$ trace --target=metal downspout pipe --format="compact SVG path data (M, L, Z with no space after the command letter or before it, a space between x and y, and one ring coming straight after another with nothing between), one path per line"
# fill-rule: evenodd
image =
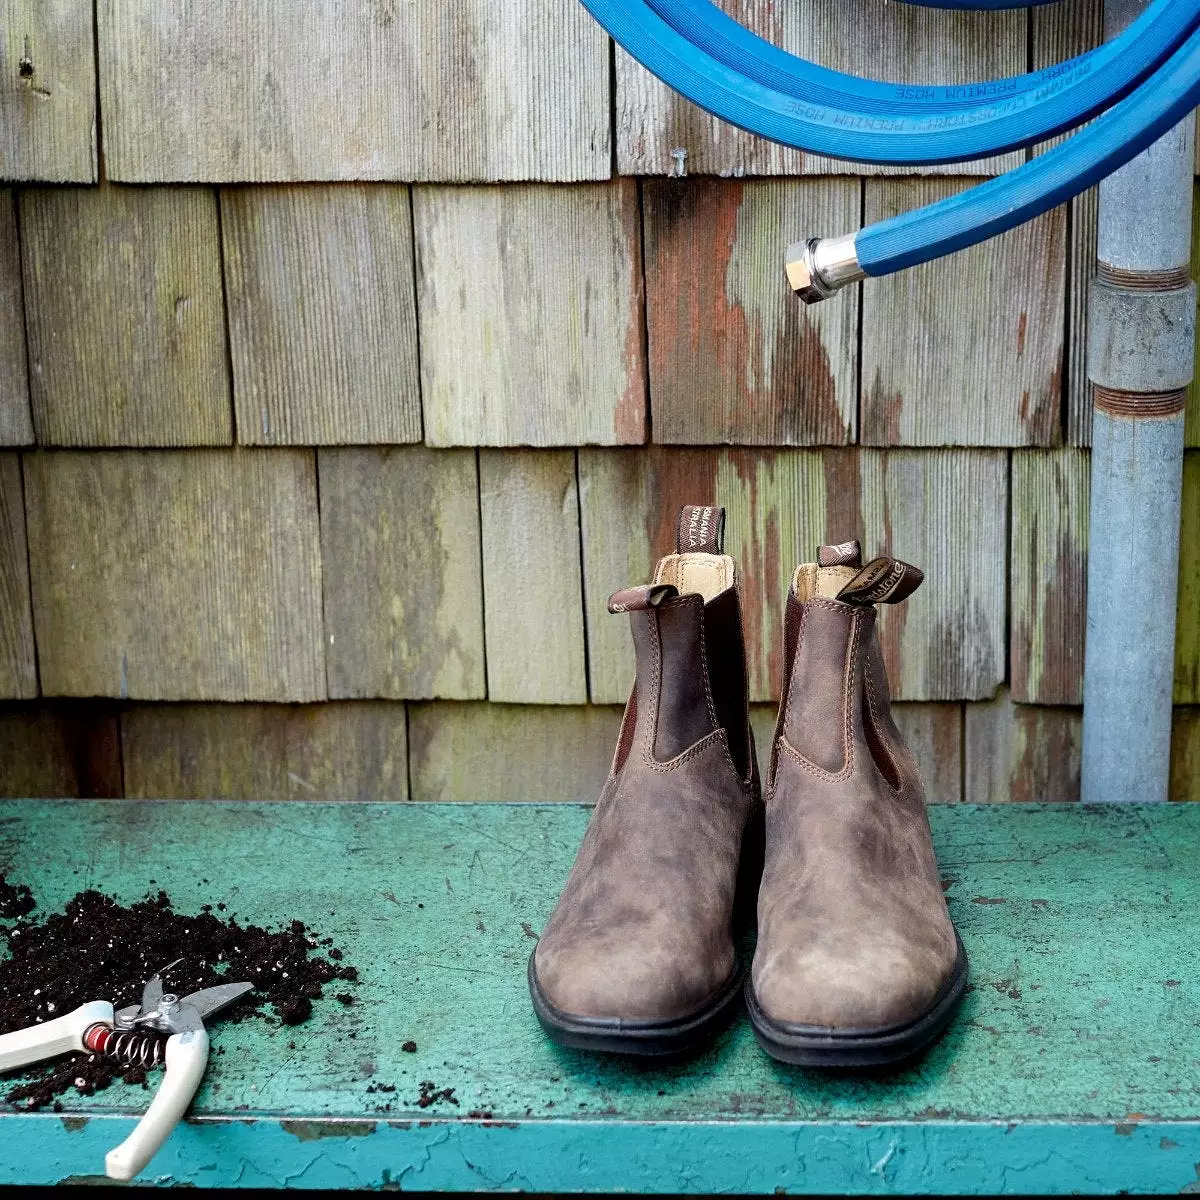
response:
M1195 123L1191 116L1099 185L1097 268L1091 288L1087 361L1093 392L1093 416L1081 795L1084 802L1142 802L1167 800L1170 753L1184 433L1184 399L1194 368L1196 289L1190 278ZM1105 37L1119 33L1144 7L1136 0L1105 0Z

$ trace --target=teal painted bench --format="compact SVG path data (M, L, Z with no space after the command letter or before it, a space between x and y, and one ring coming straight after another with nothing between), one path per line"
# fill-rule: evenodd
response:
M1200 806L1090 808L1075 806L938 807L930 814L950 904L972 961L972 989L948 1035L914 1067L884 1075L821 1074L779 1066L761 1053L743 1019L695 1061L667 1066L632 1065L561 1050L545 1040L528 1005L524 964L572 860L589 812L578 806L16 801L0 804L0 867L30 883L45 907L58 906L82 886L98 886L132 902L156 879L184 912L223 899L245 919L265 923L298 917L335 939L360 971L359 1004L319 1003L307 1024L287 1030L257 1022L213 1026L215 1053L190 1120L178 1128L143 1178L149 1181L207 1186L399 1188L417 1190L1021 1194L1200 1191L1200 947ZM0 1112L0 1184L41 1184L97 1178L106 1151L129 1131L148 1093L121 1085L87 1098L71 1096L65 1114ZM419 1083L453 1089L458 1102L418 1106Z

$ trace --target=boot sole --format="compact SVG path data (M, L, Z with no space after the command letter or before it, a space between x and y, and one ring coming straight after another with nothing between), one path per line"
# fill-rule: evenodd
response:
M956 933L957 955L952 974L927 1010L912 1022L897 1026L843 1030L834 1028L777 1022L764 1013L754 994L752 983L748 981L745 989L747 1009L756 1036L767 1053L781 1062L809 1067L881 1067L899 1063L922 1052L945 1030L963 996L968 975L968 962L965 950Z
M730 1022L736 1011L743 987L746 968L739 960L730 979L704 1009L682 1018L666 1020L628 1020L621 1018L592 1018L566 1013L552 1005L542 993L536 975L534 957L531 953L528 968L528 980L534 1011L540 1024L551 1039L563 1046L589 1051L647 1057L665 1057L685 1054L700 1047Z

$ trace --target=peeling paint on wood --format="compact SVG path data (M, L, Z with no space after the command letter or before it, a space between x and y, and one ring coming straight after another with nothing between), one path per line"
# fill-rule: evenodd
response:
M24 321L23 293L14 194L0 187L0 446L25 445L33 441L33 427L30 407Z
M1010 666L1013 698L1016 702L1061 705L1081 704L1084 654L1087 543L1089 527L1089 455L1078 448L1049 451L1015 451L1012 460L1011 609Z
M571 180L607 178L610 170L608 38L580 6L560 0L467 0L453 5L376 0L359 5L317 0L302 10L251 0L145 3L141 0L99 0L97 12L106 166L110 178L132 182L185 181L247 182L317 180Z
M93 7L89 0L9 0L0 11L0 180L93 183L96 179L96 88Z
M1056 209L1006 234L948 258L880 279L868 280L863 284L862 441L874 445L1043 445L1058 442L1061 405L1066 236L1065 210ZM865 221L871 223L963 191L967 184L951 180L870 180L866 185Z
M1193 704L1200 703L1200 451L1188 450L1184 456L1176 639L1174 697L1176 703Z
M141 799L285 800L302 801L343 800L375 801L407 799L406 712L403 704L366 702L307 705L238 704L133 705L121 716L121 743L127 797Z
M29 569L23 496L19 455L14 452L0 452L0 698L30 698L38 695L38 681L31 607Z
M418 372L409 190L401 186L236 187L220 193L234 388L239 442L254 444L338 444L415 442L422 438Z
M824 179L787 181L650 180L644 186L649 366L655 441L666 443L838 444L853 440L857 408L858 288L847 291L838 304L810 308L798 303L781 279L779 253L780 233L809 222L824 228L853 228L859 220L859 185L853 180Z
M595 802L608 775L619 732L622 710L615 706L514 705L495 703L437 703L410 705L410 775L414 801L498 801Z
M217 209L214 194L207 189L136 189L106 185L92 189L29 190L19 194L33 415L40 444L81 446L180 446L230 443L233 435L227 368Z
M475 451L404 448L321 449L318 453L320 490L327 675L330 698L482 698L485 694L483 607L478 481Z
M871 0L817 0L801 7L764 0L733 0L722 5L736 20L783 49L839 70L880 79L929 84L967 83L1025 72L1027 24L1023 11L959 12L902 4L881 4ZM618 171L630 175L714 175L843 174L856 175L914 173L913 167L875 166L807 154L750 135L712 117L662 84L618 47L616 109ZM1009 169L1023 161L1019 153L972 163L921 166L920 174L989 174ZM841 234L852 230L840 229L800 229L784 236L781 244L805 235Z
M84 798L116 798L124 795L117 706L107 701L59 701L0 705L0 797Z
M946 1034L918 1061L879 1075L782 1071L763 1053L742 1013L705 1053L659 1067L561 1050L546 1038L530 1011L524 968L577 850L590 810L574 805L189 804L174 801L72 805L14 802L0 810L5 845L20 848L20 874L48 910L95 881L125 903L140 899L154 878L184 912L235 896L238 916L267 926L298 918L334 940L360 972L354 1006L319 1000L311 1039L261 1021L215 1023L213 1054L190 1120L175 1129L155 1168L160 1183L421 1189L617 1193L767 1193L983 1196L1181 1192L1195 1180L1200 1148L1195 1062L1200 1056L1194 952L1200 810L1189 805L931 806L930 820L949 907L971 959L971 989ZM91 1096L72 1096L64 1116L91 1120L73 1133L51 1115L0 1114L0 1182L29 1184L93 1172L146 1105L142 1089L120 1082ZM419 1080L454 1088L459 1104L419 1108ZM309 1141L281 1126L302 1121Z
M427 443L434 445L556 445L640 443L645 438L645 367L642 345L643 300L637 183L631 179L568 189L542 186L414 189L423 402Z
M1049 798L1056 802L1079 800L1082 723L1081 709L1013 704L1007 689L990 702L966 705L965 736L965 802L976 804L1041 801Z
M580 550L579 506L574 452L568 451L481 451L479 463L488 695L491 700L520 703L583 703L587 698Z
M43 694L155 699L310 701L325 698L321 614L321 576L314 455L310 450L141 451L29 453L24 458L33 602Z

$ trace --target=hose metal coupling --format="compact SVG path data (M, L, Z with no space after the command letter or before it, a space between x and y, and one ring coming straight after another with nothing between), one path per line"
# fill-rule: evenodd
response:
M790 285L804 303L813 304L828 298L843 287L866 276L859 264L855 247L855 234L831 238L813 238L792 244L787 250L785 268Z

